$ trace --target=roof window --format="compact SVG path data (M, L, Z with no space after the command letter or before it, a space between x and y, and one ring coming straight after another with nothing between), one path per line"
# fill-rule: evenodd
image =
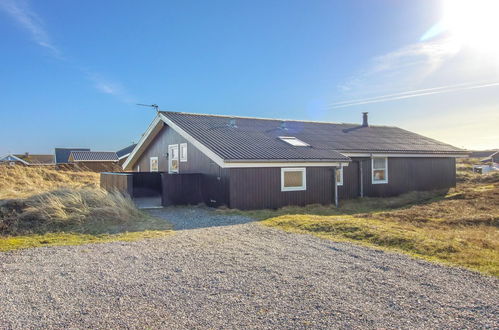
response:
M279 139L293 146L308 146L310 145L302 141L295 137L287 136L280 136Z

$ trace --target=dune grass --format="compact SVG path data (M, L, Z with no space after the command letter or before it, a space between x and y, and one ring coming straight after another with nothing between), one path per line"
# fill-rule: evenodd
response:
M119 193L110 193L98 187L99 174L91 172L58 171L45 167L12 167L2 166L0 172L0 251L22 248L53 245L71 245L122 240L126 241L167 235L171 233L171 225L163 220L152 217L138 210L129 198Z
M220 212L245 215L261 220L261 224L291 232L303 234L311 234L319 237L336 241L348 242L381 249L405 253L417 258L463 267L499 277L499 173L493 173L485 176L466 172L461 177L461 183L450 191L414 192L391 198L366 198L341 202L340 208L318 205L311 205L304 207L288 207L277 210L258 210L254 211L220 210Z

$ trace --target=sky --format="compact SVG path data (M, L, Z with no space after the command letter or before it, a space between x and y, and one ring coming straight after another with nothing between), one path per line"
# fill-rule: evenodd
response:
M482 149L499 147L499 48L496 38L499 31L499 24L495 23L499 8L490 0L417 1L384 0L314 1L276 0L148 1L0 0L0 153L53 153L54 147L86 147L95 150L117 150L137 141L155 116L153 109L136 105L157 103L162 110L242 116L361 123L361 112L369 112L369 122L374 125L398 126L462 148Z

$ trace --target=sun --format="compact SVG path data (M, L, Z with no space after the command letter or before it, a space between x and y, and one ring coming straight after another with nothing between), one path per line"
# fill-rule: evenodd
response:
M477 51L499 56L499 0L445 0L443 3L443 18L441 22L441 27L449 33L457 41L464 46L470 47Z

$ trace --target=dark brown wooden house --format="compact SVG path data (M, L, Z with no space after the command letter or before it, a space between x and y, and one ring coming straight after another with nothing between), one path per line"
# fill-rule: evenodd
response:
M163 193L172 197L164 199L165 204L171 203L173 192L182 195L185 203L203 202L212 206L226 205L231 208L245 209L276 208L288 205L303 205L315 203L327 204L334 203L338 200L366 196L391 196L414 190L446 189L455 186L455 158L467 155L465 151L444 143L395 127L369 126L366 112L361 125L303 121L250 118L168 112L159 112L123 165L125 170L137 172L164 172L161 176Z

